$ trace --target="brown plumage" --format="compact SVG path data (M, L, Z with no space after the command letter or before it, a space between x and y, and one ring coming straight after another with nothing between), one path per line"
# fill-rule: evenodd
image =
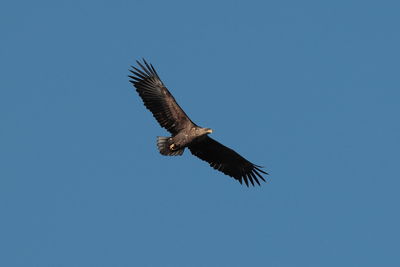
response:
M266 181L261 174L267 174L261 167L250 162L231 149L221 144L208 136L212 129L200 127L194 124L178 104L172 95L162 82L154 67L143 59L143 63L137 61L139 68L132 66L130 81L133 85L146 106L151 112L160 125L169 131L173 135L170 137L158 137L157 142L157 147L162 155L171 156L175 156L182 155L186 146L190 150L192 154L209 163L211 167L224 173L234 178L240 182L244 181L248 187L250 182L254 187L255 183L260 184L259 179Z

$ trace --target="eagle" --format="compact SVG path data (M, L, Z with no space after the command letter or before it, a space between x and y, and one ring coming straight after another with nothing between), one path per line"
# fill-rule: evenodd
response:
M204 161L208 162L211 167L237 180L240 184L244 181L248 188L250 182L253 186L260 183L259 179L266 182L262 174L268 175L268 173L262 170L260 166L252 163L230 148L223 145L210 137L209 136L213 129L200 127L193 122L178 104L173 96L164 84L152 64L147 63L143 58L143 62L137 61L137 67L131 66L129 78L143 102L146 108L150 111L161 126L170 132L171 136L167 137L157 136L157 146L160 153L165 156L181 156L187 147L192 154Z

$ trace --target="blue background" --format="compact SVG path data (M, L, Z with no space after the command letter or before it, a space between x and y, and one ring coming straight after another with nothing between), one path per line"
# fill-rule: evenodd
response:
M400 266L399 166L400 26L399 1L254 1L3 1L0 5L0 213L0 266ZM183 157L168 158L159 155L155 143L157 135L167 135L145 108L127 78L129 66L143 56L157 68L162 79L191 118L199 125L215 129L212 137L233 148L253 162L264 166L271 174L262 187L248 188L216 171L186 151Z

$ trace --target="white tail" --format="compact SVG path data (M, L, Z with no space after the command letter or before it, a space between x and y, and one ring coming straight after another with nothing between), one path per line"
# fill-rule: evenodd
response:
M157 146L161 154L167 156L179 156L183 154L184 150L184 148L176 150L171 150L170 147L171 144L169 140L169 137L164 137L158 136L157 139Z

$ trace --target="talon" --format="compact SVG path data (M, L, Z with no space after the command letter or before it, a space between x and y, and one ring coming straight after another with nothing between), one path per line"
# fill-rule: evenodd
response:
M171 151L172 149L172 151L176 149L176 148L175 144L171 144L169 147Z

